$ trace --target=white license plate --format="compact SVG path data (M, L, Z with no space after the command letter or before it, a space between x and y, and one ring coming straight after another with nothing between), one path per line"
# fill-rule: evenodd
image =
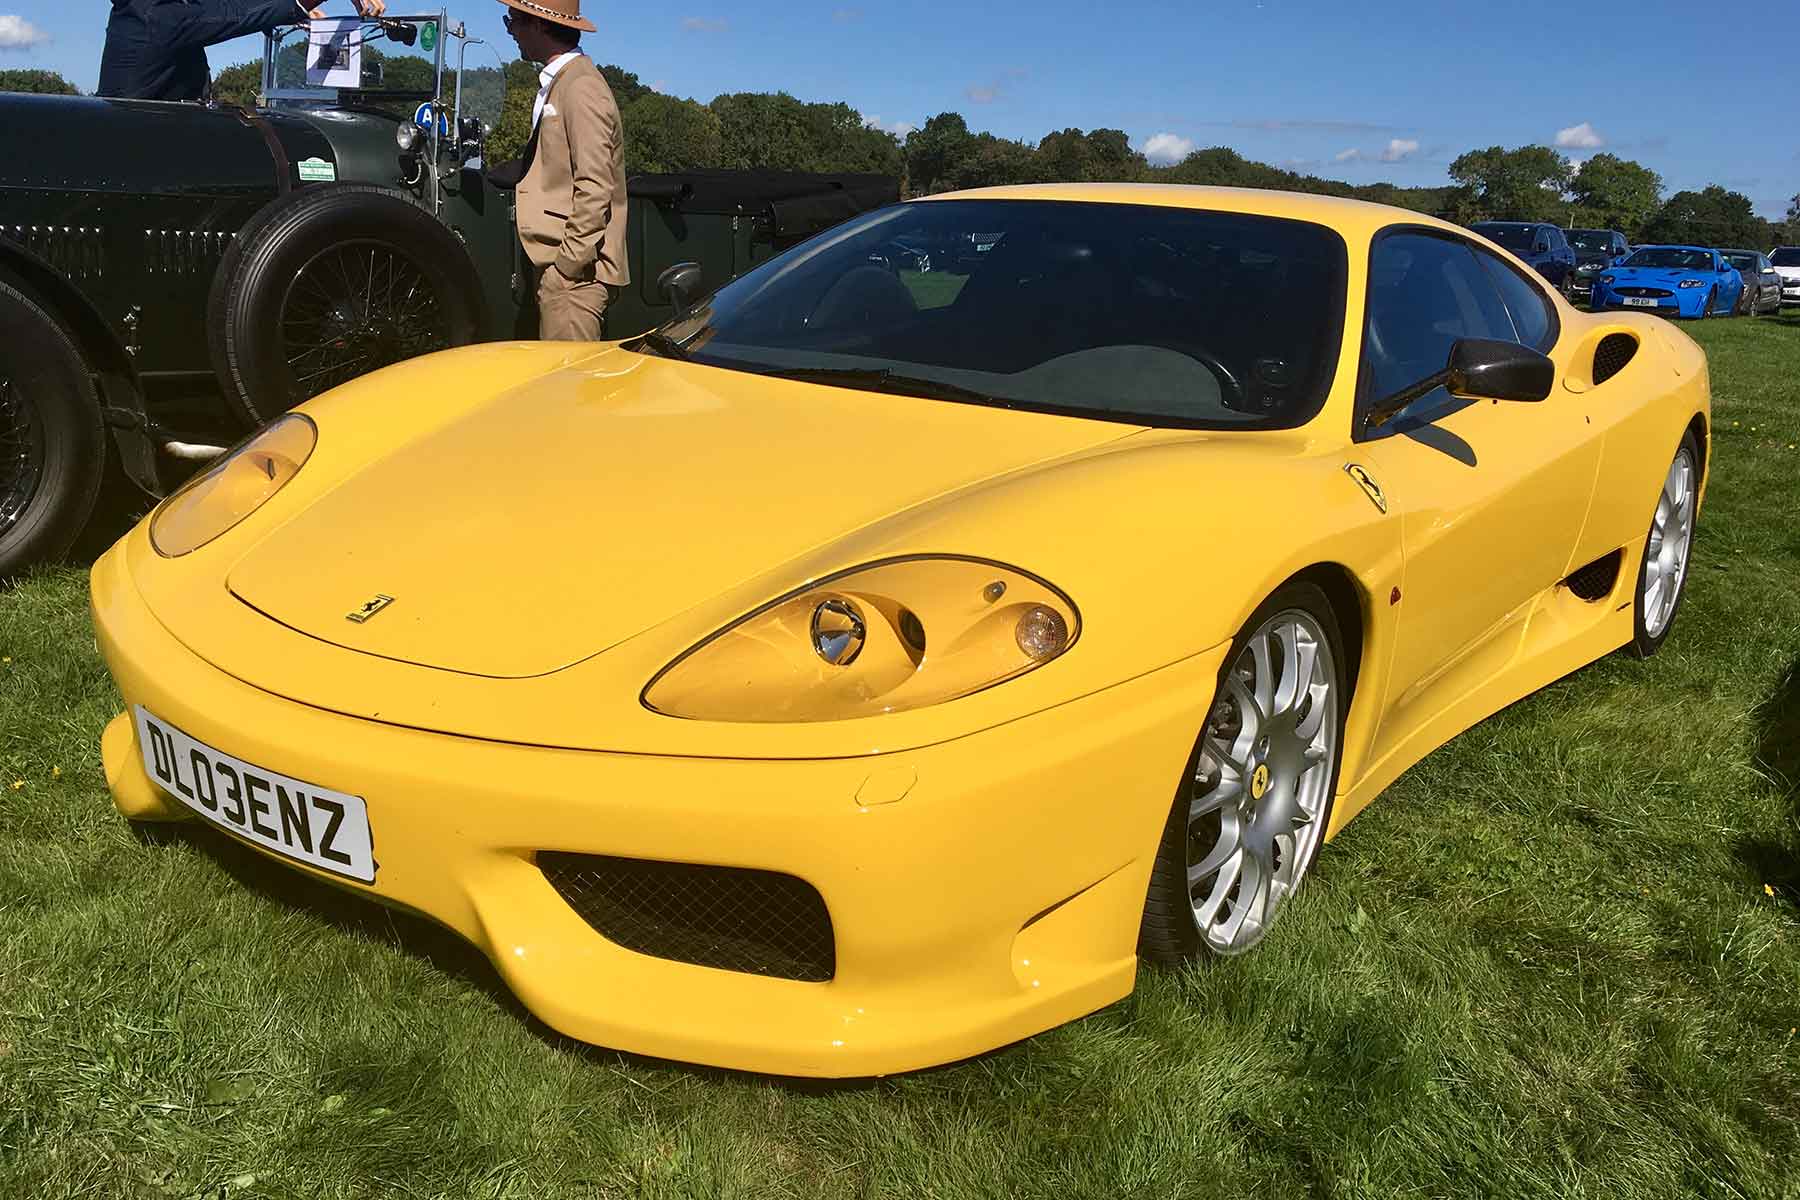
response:
M1623 297L1622 301L1624 305L1632 307L1642 307L1653 308L1657 306L1657 301L1653 298L1627 297Z
M145 769L158 786L202 818L278 855L363 883L373 883L375 876L371 831L364 800L262 768L195 740L141 706L133 707Z

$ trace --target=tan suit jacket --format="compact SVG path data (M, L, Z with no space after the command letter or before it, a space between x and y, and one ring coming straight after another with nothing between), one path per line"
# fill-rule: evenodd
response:
M583 54L566 61L553 78L533 140L531 155L516 193L518 233L528 258L540 269L555 267L565 278L621 286L630 283L626 249L627 199L623 160L623 130L615 99L599 69Z

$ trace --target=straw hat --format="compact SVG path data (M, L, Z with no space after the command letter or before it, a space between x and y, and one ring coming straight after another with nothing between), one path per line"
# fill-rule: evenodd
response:
M504 5L551 22L588 32L597 32L596 27L580 14L580 0L499 0Z

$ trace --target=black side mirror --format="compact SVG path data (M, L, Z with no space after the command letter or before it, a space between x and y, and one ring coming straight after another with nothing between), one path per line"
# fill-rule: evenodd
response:
M1517 402L1541 402L1550 395L1554 384L1554 364L1550 358L1530 348L1512 341L1470 338L1457 341L1451 349L1443 386L1456 398L1501 400Z
M1540 402L1548 398L1554 385L1554 363L1546 356L1518 343L1501 340L1470 338L1454 342L1445 369L1399 391L1371 407L1364 421L1364 431L1374 431L1389 422L1409 405L1441 386L1456 398Z
M674 307L678 318L687 316L689 306L700 288L702 281L702 269L700 264L691 261L674 264L659 274L656 283L657 291L667 298Z

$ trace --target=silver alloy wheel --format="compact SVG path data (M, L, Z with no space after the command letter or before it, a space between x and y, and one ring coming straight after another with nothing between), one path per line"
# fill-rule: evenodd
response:
M1685 580L1694 526L1696 467L1690 447L1683 445L1672 463L1659 496L1646 548L1643 578L1642 607L1645 633L1652 638L1659 637L1671 620Z
M1189 803L1186 845L1187 890L1200 939L1222 956L1244 953L1261 941L1285 900L1295 891L1320 839L1339 747L1338 677L1331 643L1312 614L1297 608L1276 613L1257 629L1229 670L1203 734Z

